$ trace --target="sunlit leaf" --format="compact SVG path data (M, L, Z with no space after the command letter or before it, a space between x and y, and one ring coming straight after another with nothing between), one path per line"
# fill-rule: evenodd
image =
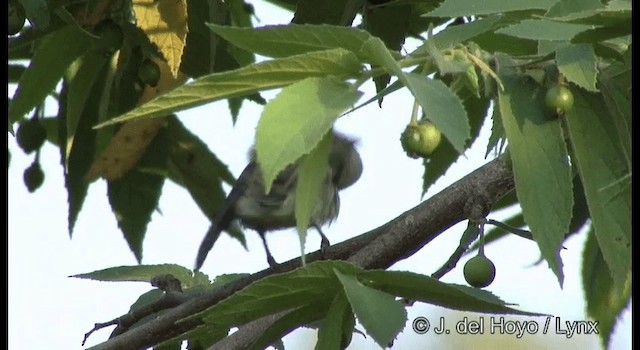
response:
M407 312L404 307L394 296L373 288L367 286L358 281L355 277L341 273L336 270L335 272L343 287L352 309L358 320L378 344L380 347L387 347L404 327L407 319Z
M324 25L297 24L283 25L276 25L253 28L242 28L209 24L212 31L239 47L258 54L271 57L286 57L309 52L340 48L358 53L364 42L372 36L362 29Z
M261 168L264 179L266 192L270 191L271 185L276 176L288 165L313 149L332 126L334 121L357 101L362 94L351 85L332 78L308 78L285 88L271 101L265 107L256 130L256 143L257 161Z
M295 215L298 232L300 239L301 253L304 263L304 246L307 228L313 223L311 220L320 203L324 202L326 188L323 185L327 179L328 158L332 143L332 134L327 132L317 146L308 154L303 157L297 172L298 176L297 180L295 196Z
M137 24L149 37L150 41L155 44L163 55L169 65L172 76L177 77L185 45L188 28L187 17L187 4L186 0L133 0L133 10Z
M149 282L155 277L161 275L170 274L181 282L184 288L188 288L197 284L192 271L182 266L173 264L162 264L158 265L145 265L123 266L113 267L101 270L94 271L89 273L77 274L69 277L102 281L111 281L109 282L120 281Z
M232 71L211 74L197 79L136 108L129 112L100 125L104 126L130 120L145 118L159 117L182 110L199 106L220 99L246 95L254 92L276 88L288 85L310 77L321 77L332 75L341 77L355 75L360 71L360 63L353 53L340 49L315 52L280 59L257 63Z

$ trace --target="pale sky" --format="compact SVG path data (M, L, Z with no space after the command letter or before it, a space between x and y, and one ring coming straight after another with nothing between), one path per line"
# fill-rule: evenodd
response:
M41 163L46 175L43 187L31 195L23 185L22 174L34 157L23 154L10 134L8 140L11 157L8 179L9 349L41 349L46 348L79 349L83 336L97 322L105 322L126 313L138 296L153 288L145 283L112 283L73 279L66 276L117 266L137 264L124 240L109 206L106 194L106 182L99 180L91 186L71 240L67 232L67 201L58 149L47 143L42 150ZM338 220L323 230L334 244L385 223L421 202L422 161L406 158L399 142L400 134L409 120L413 101L405 89L386 98L381 110L374 103L337 121L337 129L357 139L364 166L362 178L354 185L341 193L341 208ZM564 289L560 289L556 279L545 263L529 268L540 257L536 243L516 237L510 237L487 247L486 254L497 266L496 280L487 289L508 302L516 303L523 310L557 315L562 321L586 320L581 282L580 266L585 234L568 239L562 252L565 277ZM209 224L186 190L166 181L159 207L147 229L143 253L143 264L175 263L191 268L201 240ZM418 335L411 330L411 321L420 315L438 323L440 316L452 324L466 318L489 320L489 316L475 313L457 314L442 308L417 303L408 309L408 322L392 349L411 349L421 345L431 348L454 348L472 345L476 348L529 348L600 349L600 339L593 335L576 335L570 339L563 335L527 335L517 340L515 335L458 337L432 334ZM246 101L236 124L232 125L226 102L221 101L179 114L182 121L205 141L237 177L246 164L246 153L252 142L261 107ZM238 243L224 234L216 244L201 270L211 277L224 273L260 271L267 266L259 235L246 229L249 252ZM430 274L442 265L454 250L466 226L464 222L453 227L413 256L394 265L393 269ZM429 191L426 198L436 193L486 162L484 155L489 128L485 127L478 143ZM277 261L284 261L299 255L299 243L294 229L268 234L269 245ZM287 23L291 16L261 2L254 2L260 21L257 25ZM613 349L631 349L631 316L628 310L623 316L614 335ZM288 349L312 348L315 343L315 330L299 330L284 338ZM468 256L441 280L446 282L466 284L462 275L462 267ZM378 349L372 339L355 334L350 349ZM108 339L111 327L94 333L87 344L94 345ZM311 232L307 240L307 252L319 248L318 234ZM365 94L361 102L374 94L373 83L363 85ZM543 323L545 319L517 317L516 320ZM263 96L269 100L278 91L270 91ZM490 218L503 219L509 215L502 213Z

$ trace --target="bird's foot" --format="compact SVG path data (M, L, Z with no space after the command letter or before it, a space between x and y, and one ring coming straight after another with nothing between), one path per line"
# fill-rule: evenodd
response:
M322 237L320 249L320 256L322 260L325 260L327 251L330 246L330 243L328 239L323 235Z

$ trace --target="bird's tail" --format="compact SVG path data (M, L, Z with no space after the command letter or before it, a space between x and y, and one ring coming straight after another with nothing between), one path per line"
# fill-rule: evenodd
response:
M194 271L198 271L202 266L209 252L219 237L223 229L217 222L213 222L210 227L206 234L204 239L201 244L199 248L195 264Z
M258 166L252 161L244 170L229 193L221 209L212 223L203 240L199 248L194 268L194 271L198 271L202 266L209 252L219 237L221 232L228 229L235 218L235 212L234 208L237 201L246 189L248 178L253 170L253 167Z

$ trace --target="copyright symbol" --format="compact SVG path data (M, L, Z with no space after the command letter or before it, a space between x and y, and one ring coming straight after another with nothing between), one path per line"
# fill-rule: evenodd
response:
M418 334L423 334L427 333L430 328L430 323L427 318L423 317L417 317L413 320L412 325L412 327L414 331Z

